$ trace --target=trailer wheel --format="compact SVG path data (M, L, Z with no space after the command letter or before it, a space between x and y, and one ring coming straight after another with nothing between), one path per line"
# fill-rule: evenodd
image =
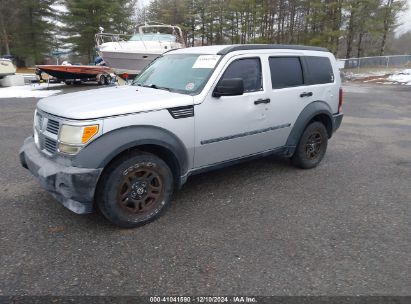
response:
M106 83L106 79L105 75L100 75L98 78L98 85L104 85Z
M110 75L106 75L105 77L105 81L104 84L107 85L111 84L112 80L111 76Z
M67 80L63 82L67 85L71 85L74 83L71 81Z

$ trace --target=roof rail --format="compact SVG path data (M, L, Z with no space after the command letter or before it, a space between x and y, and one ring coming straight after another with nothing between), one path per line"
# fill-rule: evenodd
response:
M328 52L330 51L326 48L309 46L295 45L272 44L271 44L246 44L242 45L232 45L225 48L221 50L216 54L221 55L225 55L231 52L243 50L252 50L273 49L282 49L303 50L308 50L317 51Z

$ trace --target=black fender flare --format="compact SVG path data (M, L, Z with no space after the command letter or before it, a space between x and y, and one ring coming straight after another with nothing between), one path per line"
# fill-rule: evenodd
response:
M76 155L72 161L73 165L77 167L92 168L103 168L118 155L130 149L144 145L155 145L166 149L171 152L178 163L180 176L184 175L188 170L189 159L187 149L180 139L174 134L162 128L153 126L143 125L145 126L133 126L120 128L109 132L102 135L85 147Z
M329 126L326 126L329 137L330 139L332 135L334 121L333 119L332 110L326 102L318 100L313 102L309 104L302 110L297 119L287 139L286 146L291 147L296 147L298 144L301 136L309 122L317 115L325 115L329 120Z

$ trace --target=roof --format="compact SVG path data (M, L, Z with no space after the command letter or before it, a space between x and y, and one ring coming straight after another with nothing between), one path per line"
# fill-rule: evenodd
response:
M307 50L316 51L329 52L329 50L325 48L319 47L306 46L298 45L293 45L271 44L252 44L248 45L247 44L243 45L234 45L228 46L220 51L216 54L223 55L224 55L231 52L242 50L253 50L280 49L301 50Z
M209 46L191 47L178 49L170 51L166 53L181 54L207 54L214 55L218 53L221 50L227 47L227 45L212 45L214 46Z
M327 48L307 46L297 45L270 44L244 44L242 45L218 45L208 46L192 47L180 49L169 51L169 53L178 54L196 54L225 55L231 52L245 50L257 50L278 49L282 50L286 49L293 50L307 50L314 51L329 52Z

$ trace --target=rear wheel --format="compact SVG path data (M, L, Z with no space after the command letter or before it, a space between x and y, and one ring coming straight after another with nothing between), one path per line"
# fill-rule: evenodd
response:
M320 163L324 156L326 152L328 141L328 136L327 131L324 125L320 122L315 121L307 126L303 133L301 137L298 145L292 159L293 164L300 168L307 169L314 168Z
M163 160L152 154L142 152L137 154L136 153L120 158L111 165L104 174L98 188L97 197L97 203L104 216L116 225L127 228L131 228L143 225L152 221L159 217L169 206L173 189L173 176L171 170Z

